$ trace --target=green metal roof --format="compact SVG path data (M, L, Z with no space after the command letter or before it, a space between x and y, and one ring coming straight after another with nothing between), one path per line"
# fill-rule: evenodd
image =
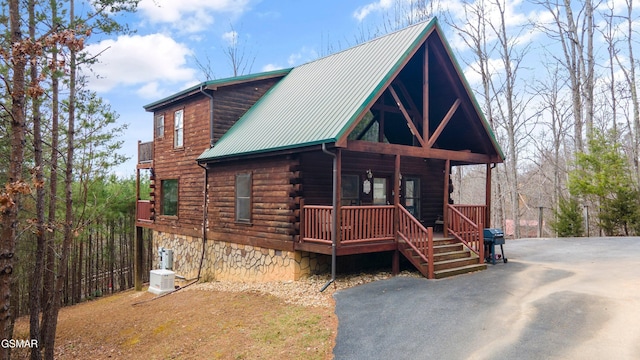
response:
M429 22L424 22L367 42L343 51L294 68L262 97L217 143L214 147L205 151L197 160L202 161L210 159L287 149L337 141L356 119L384 89L384 85L395 75L404 62L424 41L429 31L436 23L436 18Z
M204 88L213 88L237 84L245 82L274 77L283 76L287 74L291 71L291 67L286 69L282 69L271 71L239 76L206 81L162 99L146 105L143 108L147 111L153 111L157 108L174 102L198 92Z

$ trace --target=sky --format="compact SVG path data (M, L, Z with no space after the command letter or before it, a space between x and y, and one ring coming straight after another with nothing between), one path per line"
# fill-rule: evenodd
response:
M374 32L398 3L409 0L326 0L320 1L290 0L141 0L136 13L117 17L136 33L109 37L91 37L85 49L89 54L99 54L99 63L92 66L93 76L89 76L89 88L95 91L120 115L119 122L128 124L129 128L124 134L122 152L131 159L116 169L116 175L129 176L134 175L137 158L137 141L151 141L153 132L153 114L144 111L143 106L207 80L197 64L210 64L213 78L218 79L233 76L232 68L224 52L235 39L250 65L244 73L253 73L297 66L333 52L355 45L357 40ZM464 42L442 19L438 19L472 87L480 80L473 70L473 63L463 57L473 58ZM522 0L505 0L508 26L515 28L533 19L542 20L549 15L541 11L535 11ZM441 1L453 16L463 16L461 0ZM523 43L531 40L538 36L534 30L519 34ZM619 2L624 0L609 0L609 2Z
M91 70L97 77L90 77L89 87L110 104L113 110L120 115L119 122L129 124L121 151L132 158L115 171L120 176L134 175L137 152L137 141L152 141L152 114L144 111L143 106L207 80L197 64L211 64L213 76L217 79L233 76L232 68L224 52L234 38L243 50L250 66L246 72L253 73L297 66L339 49L343 49L355 44L355 39L373 16L379 16L388 1L352 0L347 1L241 0L141 0L137 13L119 17L136 33L100 39L91 39L86 48L87 53L100 54L98 63Z

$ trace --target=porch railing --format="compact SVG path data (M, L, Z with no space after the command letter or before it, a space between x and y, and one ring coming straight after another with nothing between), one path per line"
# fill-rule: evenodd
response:
M394 212L395 206L391 205L380 205L378 206L347 206L341 207L341 236L340 240L342 244L349 244L363 242L395 240L394 231Z
M332 242L331 234L332 230L331 228L332 218L332 206L310 205L304 205L303 210L303 231L301 241L325 244L331 244Z
M447 226L449 234L453 236L459 240L473 252L478 255L480 259L484 259L484 244L482 236L483 227L486 211L484 210L485 206L467 205L447 205ZM475 220L480 222L473 222Z
M392 205L381 205L379 206L347 206L341 207L340 222L340 230L339 242L343 245L372 242L395 240L394 228L393 224L395 207ZM303 232L301 240L304 242L309 242L325 244L332 244L331 232L332 216L333 211L331 206L309 205L303 206Z
M138 145L138 162L139 164L146 163L153 161L153 142L140 142L139 140Z
M427 278L432 279L434 278L434 256L433 233L432 228L428 229L423 226L411 213L402 206L398 206L399 212L399 217L398 236L418 255L422 261L427 263Z
M138 200L137 202L136 213L136 219L139 221L146 222L150 222L152 221L151 212L152 214L151 208L152 210L151 202L148 200Z

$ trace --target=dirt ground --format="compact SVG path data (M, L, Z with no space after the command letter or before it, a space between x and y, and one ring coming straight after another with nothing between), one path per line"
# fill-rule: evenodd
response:
M275 296L251 290L234 292L199 289L187 289L150 301L155 296L151 293L129 291L62 309L59 316L55 355L56 359L271 359L331 359L337 330L337 318L334 312L334 306L307 306L289 303ZM14 339L28 339L28 318L22 318L17 322ZM13 358L27 358L29 353L15 350Z

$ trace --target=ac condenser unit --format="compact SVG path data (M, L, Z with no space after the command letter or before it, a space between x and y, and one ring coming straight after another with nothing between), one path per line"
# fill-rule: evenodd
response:
M148 291L153 293L159 295L174 291L175 287L175 274L173 271L161 269L155 270L150 270L150 285Z

